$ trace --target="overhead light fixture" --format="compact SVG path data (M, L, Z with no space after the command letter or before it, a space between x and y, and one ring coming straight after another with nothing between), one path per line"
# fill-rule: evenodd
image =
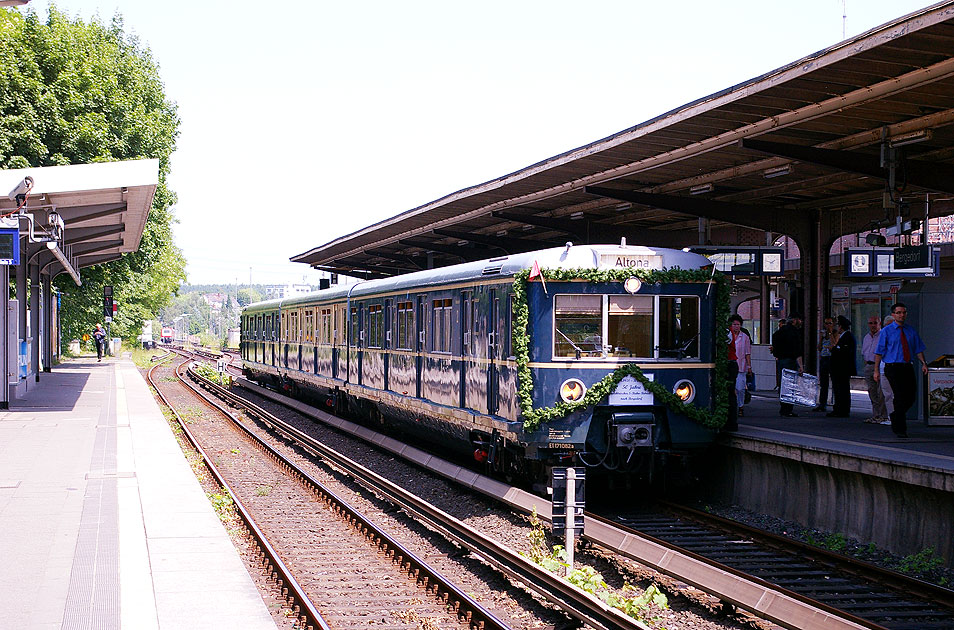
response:
M709 193L714 190L714 185L711 183L707 183L699 185L690 187L689 192L690 195L695 195Z
M578 212L574 212L569 215L570 219L579 219L583 218L584 214L582 211L576 211Z
M867 244L874 247L882 247L886 245L886 237L878 233L873 232L866 235L865 239Z
M932 131L928 129L902 134L889 138L888 142L891 147L897 147L915 143L932 139L933 135Z
M793 167L790 163L786 165L767 169L763 170L763 177L768 179L783 176L790 175L793 171Z
M60 263L65 271L71 276L77 286L82 286L82 282L79 274L69 259L65 256L63 251L59 247L57 243L49 240L46 244L48 249Z

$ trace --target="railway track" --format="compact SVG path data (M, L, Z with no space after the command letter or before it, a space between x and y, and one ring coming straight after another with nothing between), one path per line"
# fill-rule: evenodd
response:
M611 520L631 530L682 550L719 563L728 575L743 576L754 581L771 585L794 598L852 618L861 627L903 630L954 629L954 591L931 584L851 558L683 506L668 504L664 508L641 513L614 515Z
M475 555L504 575L528 588L579 623L596 628L622 629L643 627L633 618L587 594L508 547L464 523L427 501L321 443L267 411L196 375L192 375L204 389L212 391L231 405L243 408L245 414L253 417L307 453L333 463L334 467L345 471L379 496L384 497L400 510L412 514L430 530L438 532L447 540ZM461 613L468 619L478 619L477 603L471 602L474 613ZM495 627L482 618L479 622L470 622L477 627ZM464 597L458 595L459 604L463 610ZM445 589L441 587L435 591L442 594ZM489 613L484 611L480 614L486 617ZM435 584L435 578L430 578L430 583Z
M295 429L261 410L253 409L245 411L284 436L297 442L299 448L310 454L319 454L321 458L332 461L336 469L346 470L377 495L385 497L401 511L414 514L431 531L436 531L463 550L479 557L482 569L488 563L496 568L495 578L500 581L500 573L532 590L552 604L556 609L547 608L553 626L585 624L595 628L643 628L633 619L576 589L523 557L444 513L436 507L393 484L304 436L295 434ZM407 550L391 552L392 557L402 557L400 565L414 576L414 581L438 598L439 605L450 606L452 614L474 627L494 628L507 626L495 621L460 589L456 589L435 571L427 573L421 560L413 561ZM192 379L201 382L203 387L228 397L228 392L192 374ZM384 535L380 533L365 533L379 546ZM498 587L513 590L512 584L505 578ZM284 511L299 519L299 507ZM293 464L286 458L280 466L290 471ZM360 531L370 531L369 525L361 520ZM308 475L299 471L292 474L299 479ZM518 587L518 594L526 599L526 593ZM391 609L402 610L401 606L388 605ZM445 555L461 555L452 550ZM530 599L530 603L538 607L538 601ZM421 619L420 614L412 614L412 618ZM297 561L288 560L290 565L298 565ZM234 398L230 404L242 404ZM220 447L218 458L223 457ZM567 617L578 620L573 623Z
M282 592L290 609L297 615L301 627L315 629L328 630L329 626L289 571L256 523L251 514L223 476L212 462L190 430L186 422L160 386L156 374L169 360L178 355L171 351L165 355L152 358L156 364L147 371L147 380L167 407L174 415L181 429L194 450L199 454L205 467L214 478L217 484L229 495L237 513L244 524L247 539L257 547L261 568ZM171 369L178 378L180 368L188 363L187 359Z
M842 558L837 567L830 561L822 565L789 564L788 568L772 572L774 560L766 560L762 576L756 571L747 574L745 568L759 568L742 562L737 570L722 562L725 551L715 550L711 557L703 553L708 543L701 538L698 545L689 544L686 548L640 531L629 523L613 522L588 513L584 537L592 544L649 566L713 595L727 604L743 609L786 628L887 628L901 630L905 628L954 628L950 591L913 581L897 574L878 582L858 578L867 570L848 558ZM540 513L549 516L549 503L541 510L539 497L525 496L514 488L501 487L468 471L440 462L430 467L446 476L469 480L470 487L526 512L535 503ZM242 385L331 425L365 435L371 432L323 412L242 381ZM728 548L751 550L758 544L753 541L739 542L739 537L729 536ZM409 456L419 465L426 466L435 459L423 452ZM386 447L397 453L407 453L415 450L396 443ZM831 588L796 589L791 586L808 585L813 581ZM387 445L391 439L375 435L369 438L377 445ZM753 557L772 557L756 550ZM914 596L920 592L930 592L927 597ZM795 553L799 557L806 556L803 550ZM830 587L835 584L844 585L841 589Z
M316 603L306 605L315 612L308 615L308 626L344 628L380 624L395 628L414 628L445 625L459 620L473 628L504 629L509 626L495 618L471 597L376 523L374 518L351 505L341 494L263 441L245 423L237 422L236 415L217 405L239 432L213 430L214 435L204 436L216 445L206 459L219 462L220 476L231 480L231 491L238 506L247 505L245 519L251 523L254 512L261 541L272 540L278 551L272 551L266 569L283 574L272 579L296 587L292 600ZM311 621L320 608L326 620ZM197 375L182 380L187 386ZM195 431L197 422L184 423ZM248 445L255 443L255 456ZM316 534L301 536L303 531ZM299 583L293 574L302 576Z

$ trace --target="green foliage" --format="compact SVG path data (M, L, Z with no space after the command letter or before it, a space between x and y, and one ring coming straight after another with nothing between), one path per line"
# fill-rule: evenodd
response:
M903 558L898 566L898 570L903 573L914 574L923 574L928 573L944 565L944 559L935 555L933 547L929 547L915 554L909 555Z
M618 609L634 619L639 627L649 630L650 626L642 622L651 608L668 609L668 599L654 584L641 593L638 589L627 583L620 593L611 589L596 570L586 565L578 564L564 578L579 589L597 597L607 605ZM527 535L530 543L530 551L526 556L532 561L552 573L564 575L568 566L568 555L564 547L555 544L552 551L548 547L543 527L534 507L530 517L531 528Z
M551 420L561 418L577 410L596 404L613 391L624 376L633 376L649 391L654 394L656 401L666 405L673 412L685 415L704 426L717 429L724 425L728 414L728 388L719 385L727 379L727 344L716 343L716 358L712 387L714 398L712 410L685 403L662 385L648 379L635 363L626 363L589 388L583 399L574 403L557 402L553 407L534 409L532 401L533 386L529 350L529 309L528 300L529 270L523 270L515 275L513 283L514 307L514 351L517 363L518 381L517 392L525 429L531 431ZM715 331L727 330L729 311L729 282L723 274L702 270L684 270L676 268L661 271L574 269L542 269L541 273L545 280L564 282L579 280L595 283L622 282L631 277L638 277L642 283L697 283L714 282L716 289Z
M258 302L262 300L261 294L253 288L244 288L238 290L236 298L238 303L242 308L252 303Z
M224 492L208 492L207 496L216 513L221 519L225 520L231 517L234 504L230 495Z
M228 373L220 374L217 370L207 363L198 362L194 366L194 370L200 377L217 384L222 385L227 387L231 385L231 377Z
M61 319L63 344L90 331L95 323L102 322L102 286L111 284L119 310L109 333L131 343L138 339L143 321L154 316L185 278L185 260L172 240L174 193L166 187L170 155L174 151L179 123L175 105L166 98L157 65L149 52L135 38L124 33L122 20L117 15L108 26L94 19L88 23L71 19L52 6L44 23L33 12L23 17L18 11L0 9L0 168L19 168L151 158L160 160L159 182L138 251L81 271L83 285L77 288L70 277L61 274L54 282L62 295Z

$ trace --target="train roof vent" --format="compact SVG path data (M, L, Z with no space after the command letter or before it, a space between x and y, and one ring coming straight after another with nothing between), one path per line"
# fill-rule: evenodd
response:
M482 271L482 275L492 275L500 273L501 269L502 269L502 265L491 266L485 267Z

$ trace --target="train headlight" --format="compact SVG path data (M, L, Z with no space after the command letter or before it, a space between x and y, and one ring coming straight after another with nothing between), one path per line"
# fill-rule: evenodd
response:
M586 386L578 379L573 378L564 381L560 388L560 396L563 401L567 403L573 403L582 399L586 392Z
M696 393L696 388L692 382L686 378L677 382L673 388L673 392L682 402L687 403L691 402L694 398Z

